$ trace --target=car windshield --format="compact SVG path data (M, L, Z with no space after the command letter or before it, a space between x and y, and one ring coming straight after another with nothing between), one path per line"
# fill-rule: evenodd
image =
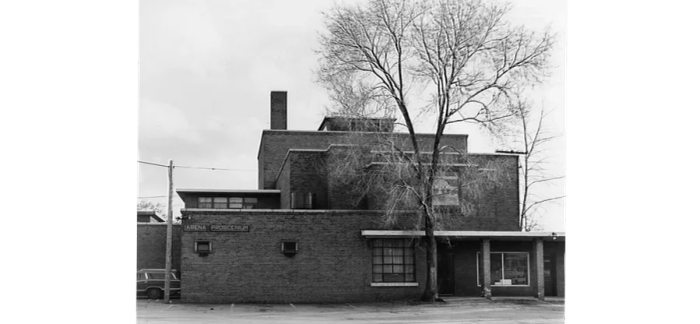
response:
M165 273L148 273L149 279L161 279L161 280L165 279ZM175 275L176 274L171 273L171 279L177 279Z

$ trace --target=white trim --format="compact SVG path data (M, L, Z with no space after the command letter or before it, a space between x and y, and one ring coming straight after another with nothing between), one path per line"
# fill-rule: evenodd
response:
M528 285L499 285L493 284L489 286L491 287L531 287L531 279L530 275L531 271L530 260L529 255L530 257L530 252L524 251L490 251L490 254L494 254L501 253L499 254L510 253L519 253L523 254L523 253L527 255L527 279ZM480 283L479 268L480 259L479 258L480 251L477 251L476 255L477 283L477 287L483 287ZM502 267L501 272L503 277L504 272L505 272L503 268L505 263L502 255L502 262L501 260Z
M268 194L276 193L280 193L282 190L270 189L253 190L235 189L191 189L179 188L175 190L178 193L259 193L263 194L270 193Z
M418 282L408 282L402 283L404 282L399 282L393 283L395 282L384 282L374 283L374 282L370 284L373 287L413 287L418 286Z
M435 231L433 235L438 236L470 237L550 237L554 236L559 237L565 237L565 232L530 232L508 231ZM425 231L413 231L391 230L362 230L360 235L370 238L412 237L419 236L425 236Z

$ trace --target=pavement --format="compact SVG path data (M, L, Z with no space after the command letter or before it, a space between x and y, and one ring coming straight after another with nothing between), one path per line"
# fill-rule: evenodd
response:
M227 323L289 323L293 324L312 323L482 323L494 324L507 323L533 324L564 323L564 301L539 301L535 299L521 299L491 301L483 298L461 297L445 298L445 302L430 304L407 302L326 304L186 304L174 299L171 304L164 304L162 300L137 300L137 323L208 323L212 324Z

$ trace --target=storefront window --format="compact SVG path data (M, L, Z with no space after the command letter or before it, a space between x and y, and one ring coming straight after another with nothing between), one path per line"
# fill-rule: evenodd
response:
M529 286L529 254L526 252L492 252L490 257L491 281L491 286ZM479 274L481 270L481 264L480 253L477 253L477 284L481 286L481 279Z

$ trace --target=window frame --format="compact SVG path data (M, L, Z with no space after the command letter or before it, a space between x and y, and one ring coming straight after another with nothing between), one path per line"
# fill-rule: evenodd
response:
M195 240L194 245L194 253L204 254L208 254L213 253L213 242L209 240ZM200 251L199 248L199 244L201 243L208 243L208 250L204 251L205 250Z
M209 209L213 208L213 197L200 196L197 200L197 208L205 209ZM203 200L207 200L207 199L209 200L208 205L209 203L209 207L205 207L201 206L204 204L207 204L207 202L203 202Z
M460 178L461 175L459 170L449 170L447 171L442 171L438 172L435 176L436 181L440 180L444 181L451 186L453 181L456 185L454 187L455 192L450 194L436 193L437 188L434 182L431 191L434 197L440 197L439 199L434 199L433 204L434 207L445 208L451 208L460 207L460 203L462 192L462 188ZM453 198L456 202L452 203ZM443 199L441 196L445 195Z
M299 246L297 241L293 240L285 240L281 242L281 253L285 254L286 255L290 255L297 254L299 249ZM289 244L292 243L294 244L294 249L292 250L286 250L285 247L286 244Z
M310 192L305 193L297 192L291 192L290 196L290 203L291 209L315 209L317 202L317 197L316 193Z
M371 256L371 286L418 286L416 270L416 263L415 242L409 238L377 238L371 240L370 258ZM401 264L394 263L393 260L389 263L385 263L387 257L392 258L397 257L393 255L389 256L384 254L386 248L394 249L398 248L402 249ZM384 275L399 274L393 270L396 265L401 265L403 269L402 276L404 281L385 281ZM399 241L400 239L403 243L401 247L396 247L393 243L387 247L385 242L390 241ZM393 269L389 272L385 272L386 266L389 266ZM381 281L376 281L375 275L381 275ZM376 263L374 259L378 257L382 263ZM407 280L406 275L412 275L412 280ZM410 254L411 263L407 262L407 256ZM381 268L380 272L375 272L375 267ZM382 252L379 254L375 253L376 249ZM381 245L376 244L381 239Z
M493 251L489 254L501 254L501 280L504 280L505 272L505 254L525 254L527 262L527 285L513 285L491 284L490 287L527 287L531 286L531 277L530 279L531 272L530 257L530 253L526 251ZM476 278L478 287L481 287L482 285L480 281L480 273L481 263L480 256L481 252L477 252L476 261L477 274Z
M197 196L197 206L196 208L200 209L255 209L258 203L258 197L232 197L210 196ZM225 203L221 201L215 202L218 198L220 200L224 199L227 201ZM231 207L233 206L241 206L239 207ZM223 208L220 206L224 206Z

